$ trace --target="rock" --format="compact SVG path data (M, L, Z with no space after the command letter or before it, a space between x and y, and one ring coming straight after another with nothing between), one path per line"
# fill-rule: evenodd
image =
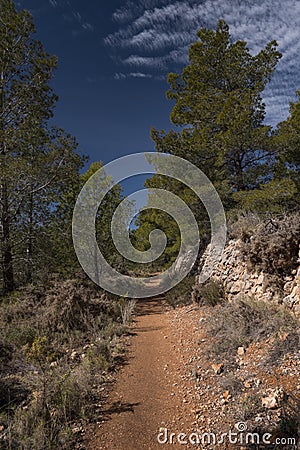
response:
M221 282L225 289L226 299L230 302L237 301L239 297L246 296L253 296L258 300L273 301L279 304L283 303L290 308L297 312L297 317L300 316L300 287L300 266L292 268L284 279L284 294L279 292L268 273L268 270L254 272L253 267L247 261L247 255L243 255L243 251L240 253L240 246L244 244L238 240L230 240L227 244L222 255L220 263L216 261L213 272L213 277L214 281ZM205 261L212 250L210 244L200 260L200 269ZM299 256L298 265L300 262L300 251Z
M229 401L232 397L229 390L225 390L227 391L224 391L222 395L223 399L224 404L225 403L228 403Z
M292 308L295 303L296 303L296 299L292 297L289 295L285 297L284 297L282 301L287 307Z
M263 284L265 280L265 276L264 273L262 273L258 276L257 283L258 285L262 285Z
M238 352L238 356L243 356L245 353L245 349L242 345L241 347L238 347L237 354Z
M215 374L220 375L218 374L222 373L223 369L224 369L224 365L222 364L212 364L211 366L215 373Z
M286 333L281 332L283 333L279 333L279 338L281 341L285 341L289 335L289 333L285 332Z
M262 406L268 409L275 409L280 407L283 399L284 394L282 388L277 388L268 395L270 396L264 397L262 399Z
M296 305L294 308L294 312L297 317L300 317L300 305Z
M292 281L289 281L285 283L283 289L285 290L283 291L289 292L291 291L293 283Z

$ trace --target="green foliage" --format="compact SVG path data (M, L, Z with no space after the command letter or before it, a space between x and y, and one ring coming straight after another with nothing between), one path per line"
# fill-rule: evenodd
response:
M205 283L194 287L194 293L196 300L199 304L201 306L205 305L213 307L224 302L225 298L225 294L223 285L221 283L214 280L209 280Z
M187 305L192 303L192 292L194 281L194 277L191 275L186 277L177 285L166 293L165 296L167 303L174 308L179 305Z
M199 40L189 48L189 63L180 75L172 73L167 77L170 87L166 97L176 101L171 114L171 119L174 124L184 127L181 132L170 131L167 135L153 129L151 133L158 151L167 152L186 158L202 169L211 180L224 188L223 197L225 201L230 191L249 189L261 183L266 173L270 173L270 164L273 154L269 147L269 139L270 127L263 125L264 107L261 95L281 55L277 50L276 41L271 42L255 56L251 55L244 41L231 42L228 25L224 21L220 21L216 31L203 28L197 33Z

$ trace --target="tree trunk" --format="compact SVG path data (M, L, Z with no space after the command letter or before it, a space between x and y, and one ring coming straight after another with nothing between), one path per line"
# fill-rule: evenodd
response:
M3 292L8 293L14 290L14 279L13 264L12 251L10 239L10 224L9 207L7 183L5 176L5 141L4 134L5 132L3 120L1 118L0 123L0 134L1 138L0 143L0 198L1 206L0 223L2 235L1 236L1 265L3 280ZM3 74L1 74L0 99L0 113L2 116L4 109L4 101L3 78Z
M10 240L10 225L9 218L8 203L7 186L5 181L2 181L1 186L1 193L2 211L1 218L2 234L1 238L2 244L2 254L1 261L3 280L3 292L8 293L14 290L14 281L13 262L11 245Z
M28 236L26 253L26 283L30 284L33 280L32 275L32 267L33 245L33 195L31 192L29 200L29 217Z

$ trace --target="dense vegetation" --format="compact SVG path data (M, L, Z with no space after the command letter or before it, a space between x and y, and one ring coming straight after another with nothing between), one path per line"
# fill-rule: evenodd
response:
M295 209L299 204L299 146L300 112L299 92L296 103L291 103L289 117L273 129L265 123L265 107L262 97L265 86L269 82L281 55L277 49L277 43L272 41L256 55L252 55L244 41L231 41L228 24L220 20L216 31L203 28L198 33L198 39L189 49L189 63L180 74L171 73L167 76L170 87L166 97L174 102L170 119L177 129L168 132L151 129L151 135L159 152L169 153L189 160L203 171L210 179L217 189L229 217L236 218L242 211L255 212L262 216L281 213ZM179 231L171 220L167 220L158 212L149 210L140 215L137 234L140 244L147 245L146 237L151 230L158 227L168 231L169 244L163 263L174 259L180 243ZM205 212L191 191L177 182L168 180L161 176L155 176L147 181L147 186L170 189L182 198L192 209L198 219L200 235L205 243L208 239L207 232L209 226Z

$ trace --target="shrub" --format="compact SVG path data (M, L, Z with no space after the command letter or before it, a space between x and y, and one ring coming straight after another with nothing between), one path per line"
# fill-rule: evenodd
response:
M209 323L209 334L214 337L213 347L212 348L213 352L218 354L227 353L233 355L239 346L248 346L251 342L260 341L270 336L279 332L286 332L299 333L299 325L296 319L284 307L249 298L245 298L234 302L225 304L214 309L214 314L212 314Z
M115 296L109 296L85 278L62 281L54 277L46 289L27 287L8 296L0 306L0 421L6 427L1 434L0 449L44 450L60 448L72 448L72 425L82 419L90 417L93 412L93 406L99 394L96 388L103 380L103 372L113 366L114 360L112 353L120 344L119 338L124 332L120 310Z
M204 305L208 306L213 307L224 302L225 298L225 293L223 285L219 282L211 279L205 283L197 286L194 290L195 295L200 306L204 306Z
M248 233L244 232L240 236L243 242L241 250L246 260L254 270L261 271L279 276L282 279L285 275L290 273L292 269L296 266L298 257L300 240L300 212L295 213L273 219L268 219L258 224L254 228L250 226L248 229Z
M194 276L188 276L173 288L168 291L165 295L166 300L169 305L174 308L178 305L187 305L192 303L192 293L194 281Z
M263 410L261 399L261 396L257 394L249 394L242 397L240 397L238 402L235 408L236 419L239 420L246 421L251 419L258 414Z

